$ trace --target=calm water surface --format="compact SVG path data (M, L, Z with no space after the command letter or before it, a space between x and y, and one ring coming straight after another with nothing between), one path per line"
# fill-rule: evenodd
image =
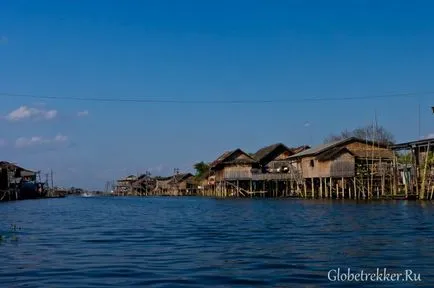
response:
M123 198L97 197L89 198L72 197L61 199L30 200L18 202L0 203L0 265L0 287L7 287L254 287L385 287L434 287L434 207L433 203L407 202L379 202L363 203L334 201L272 200L219 200L203 198ZM406 268L420 274L421 282L330 282L327 271L338 268L344 270L374 272L378 268L387 268L389 272L404 273ZM10 225L17 224L16 232Z

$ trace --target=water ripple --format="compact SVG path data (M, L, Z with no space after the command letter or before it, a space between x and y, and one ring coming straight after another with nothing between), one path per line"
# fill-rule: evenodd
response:
M434 207L431 203L405 202L378 202L275 200L220 200L196 198L72 198L0 203L0 283L6 287L232 287L333 287L337 284L328 280L327 273L334 268L373 271L378 267L400 272L410 269L421 274L421 286L434 287L433 258ZM382 283L384 287L411 287L410 283ZM339 286L352 288L355 283L341 282ZM378 283L362 283L367 287L378 287ZM15 224L21 229L10 231L10 224Z

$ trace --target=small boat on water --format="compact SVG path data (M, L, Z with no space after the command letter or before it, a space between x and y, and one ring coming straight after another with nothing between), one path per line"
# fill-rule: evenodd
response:
M85 192L80 195L83 197L91 197L95 196L91 193Z

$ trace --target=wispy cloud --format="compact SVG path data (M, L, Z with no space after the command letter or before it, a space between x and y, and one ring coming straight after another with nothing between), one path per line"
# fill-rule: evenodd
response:
M83 110L85 111L81 111L77 113L77 116L80 117L88 116L89 115L89 111L87 110Z
M424 137L427 139L434 138L434 133L431 133L426 136Z
M3 44L3 45L8 44L8 38L5 36L0 36L0 45Z
M33 120L42 119L49 120L53 119L57 116L58 112L57 110L48 110L36 108L26 106L22 106L9 113L5 118L10 121L19 121L29 119L35 119Z
M42 145L50 144L63 143L68 141L68 137L61 134L57 134L54 138L46 138L39 136L34 136L29 138L23 137L18 138L15 142L15 147L20 148Z
M5 139L1 139L0 137L0 147L5 147L7 145L7 141Z
M164 169L165 168L163 164L161 164L155 167L152 167L148 169L147 170L151 173L161 173Z
M304 125L304 127L310 127L311 125L311 123L309 122L305 122Z

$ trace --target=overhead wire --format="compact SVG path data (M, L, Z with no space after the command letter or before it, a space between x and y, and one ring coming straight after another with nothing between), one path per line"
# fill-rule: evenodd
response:
M434 92L401 93L377 95L365 96L330 97L318 98L303 98L281 99L250 99L228 100L191 100L161 99L139 98L123 98L119 97L115 98L81 97L61 96L49 96L28 94L24 94L0 92L0 97L6 97L15 98L13 97L53 100L83 101L94 102L112 102L149 103L196 104L256 104L279 103L295 103L312 102L345 101L358 100L381 99L405 97L410 97L434 94Z

